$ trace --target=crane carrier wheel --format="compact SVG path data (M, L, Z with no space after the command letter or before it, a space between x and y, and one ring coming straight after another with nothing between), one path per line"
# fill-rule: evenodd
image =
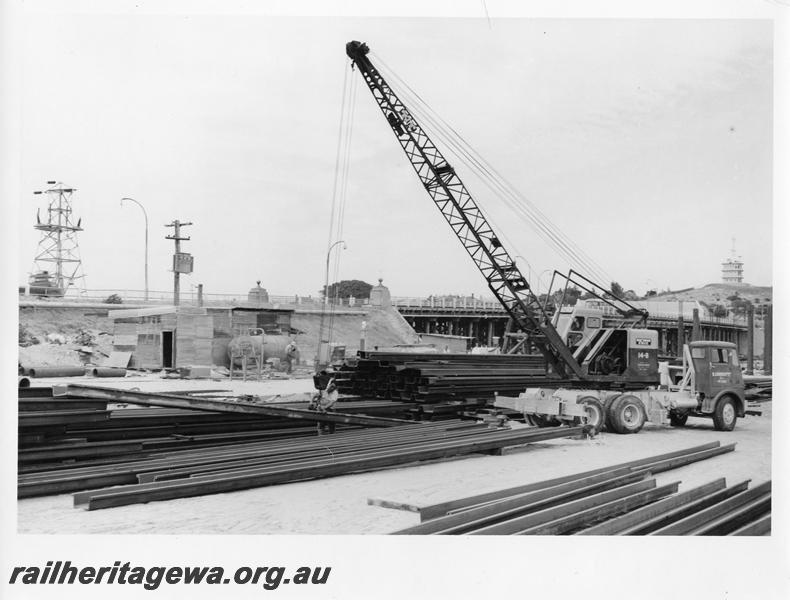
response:
M607 421L615 432L623 434L636 433L641 430L646 421L646 414L644 405L638 397L631 394L622 394L614 399L609 408L608 420Z
M603 429L606 422L604 406L598 398L594 396L584 396L577 399L577 404L582 405L586 414L586 420L585 424L592 428L591 434L595 435Z

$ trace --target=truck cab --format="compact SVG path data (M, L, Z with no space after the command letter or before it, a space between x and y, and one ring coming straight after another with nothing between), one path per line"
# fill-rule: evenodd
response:
M713 341L698 341L689 343L689 348L694 371L694 386L700 400L699 412L707 416L713 415L716 421L716 413L721 413L722 423L725 427L736 414L739 418L745 416L745 398L743 377L735 344L727 342ZM731 404L731 407L723 407L724 404Z

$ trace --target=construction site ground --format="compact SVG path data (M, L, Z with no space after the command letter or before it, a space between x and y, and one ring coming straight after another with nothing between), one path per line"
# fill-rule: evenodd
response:
M728 486L749 479L754 484L772 479L772 402L762 403L763 415L740 418L733 432L715 432L711 420L690 418L685 428L648 425L637 435L621 435L605 432L592 439L559 439L506 450L503 456L475 455L465 458L228 493L91 511L73 507L71 494L19 500L17 532L27 534L384 534L419 523L417 513L368 505L369 498L424 505L565 475L716 441L737 444L736 451L657 475L659 484L681 480L681 491L725 476ZM154 375L113 379L89 380L89 384L157 391L213 388L290 400L311 394L313 381L305 374L298 378L263 381L166 380ZM58 380L34 380L33 385L50 385ZM87 383L81 378L68 378L59 381Z

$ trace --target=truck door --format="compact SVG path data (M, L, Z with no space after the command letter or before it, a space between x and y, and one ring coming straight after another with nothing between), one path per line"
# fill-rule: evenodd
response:
M696 390L705 394L706 397L710 397L711 383L711 362L709 354L710 348L706 347L696 347L692 346L690 349L692 358L695 377Z
M712 347L710 350L710 388L709 395L714 398L718 393L724 389L732 386L733 375L731 366L730 349L717 347Z

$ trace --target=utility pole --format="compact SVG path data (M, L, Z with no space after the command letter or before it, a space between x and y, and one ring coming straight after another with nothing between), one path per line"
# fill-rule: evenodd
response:
M181 227L192 226L191 222L182 222L175 220L171 223L164 226L174 228L174 234L166 236L166 239L175 240L175 251L173 259L174 287L174 297L173 302L175 306L179 306L180 290L180 273L190 274L193 268L192 255L181 252L180 242L190 240L190 237L181 237Z

